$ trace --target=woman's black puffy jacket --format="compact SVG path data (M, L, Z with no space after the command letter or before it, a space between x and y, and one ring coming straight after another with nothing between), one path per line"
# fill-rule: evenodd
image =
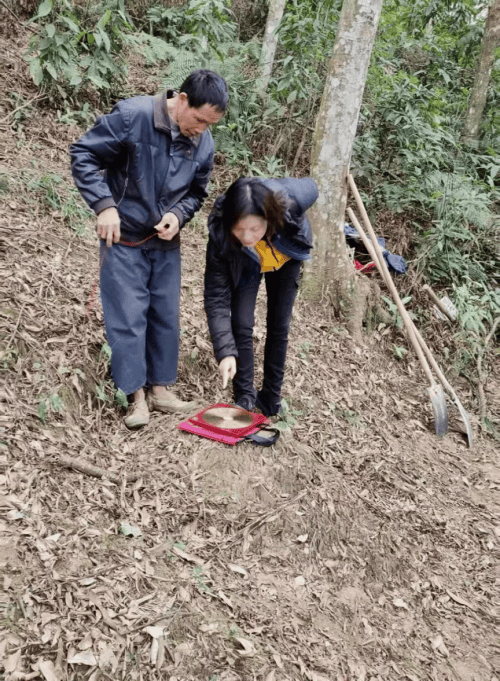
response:
M209 237L207 250L204 291L205 308L217 363L225 357L238 355L231 327L231 302L233 291L238 284L244 270L253 262L255 267L259 266L252 252L248 248L234 246L224 233L221 220L222 214L222 203L226 195L222 195L216 200L208 221ZM305 260L309 259L312 246L312 231L305 212L318 198L317 184L310 178L284 178L282 179L262 179L263 184L271 190L284 196L287 205L284 222L283 230L274 235L272 243L278 250L294 259Z

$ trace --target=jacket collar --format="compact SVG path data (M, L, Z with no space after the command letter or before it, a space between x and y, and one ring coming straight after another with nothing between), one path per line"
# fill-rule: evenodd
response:
M157 95L153 98L154 104L154 127L162 131L171 133L171 120L168 114L167 99L173 97L175 91L169 90L166 91Z
M174 141L179 138L185 143L187 143L197 148L200 144L202 136L202 133L196 137L192 138L185 137L180 131L178 127L170 117L168 113L167 100L173 97L177 93L173 90L167 90L167 91L159 94L154 97L154 125L156 129L169 133Z

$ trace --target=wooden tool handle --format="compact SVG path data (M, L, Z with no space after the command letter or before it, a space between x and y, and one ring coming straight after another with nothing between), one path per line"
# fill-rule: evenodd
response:
M472 447L473 439L473 435L468 415L454 390L441 370L429 348L411 318L408 314L401 301L403 308L403 319L412 330L420 346L437 375L439 379L451 395L460 413L465 425L467 433L469 447ZM370 255L376 264L386 285L390 288L390 282L394 286L384 262L380 263L377 251L367 238L352 209L348 208L347 211L361 238ZM356 200L358 207L366 222L372 238L378 244L362 201L353 179L350 174L348 177L350 186ZM434 380L431 373L431 384L435 385ZM426 368L430 371L428 364ZM381 259L383 262L383 256L381 255Z
M384 280L389 289L403 320L413 346L425 373L431 385L435 386L435 381L423 351L414 332L412 321L400 298L391 276L388 270L375 234L351 174L348 177L351 188L371 238L372 244L368 240L352 209L348 208L347 211L366 247L381 273Z
M385 282L389 289L403 320L412 344L418 357L424 371L431 385L435 385L435 381L433 377L428 363L425 357L422 349L415 334L414 329L407 311L399 296L385 264L380 247L378 247L378 253L367 238L365 233L351 208L347 208L349 216L361 237L365 246L376 264Z
M441 301L429 285L425 284L421 289L426 292L433 301L440 311L451 321L455 321Z

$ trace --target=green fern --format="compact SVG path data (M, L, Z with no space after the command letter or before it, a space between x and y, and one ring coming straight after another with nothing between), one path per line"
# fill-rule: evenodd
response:
M227 45L220 45L219 52L226 52L227 56L222 60L213 52L198 54L191 51L179 50L174 59L169 62L167 74L163 84L164 88L178 88L194 69L201 68L207 68L220 74L228 84L229 96L229 109L221 124L214 127L213 133L218 149L223 152L230 153L236 146L248 143L249 136L255 134L262 119L259 101L255 89L255 79L248 75L248 58L245 53L236 51ZM250 130L245 123L250 117L254 117L255 121Z
M470 176L456 172L444 172L436 170L428 174L424 180L424 184L429 196L433 199L438 219L463 219L469 223L481 229L486 228L491 222L492 214L490 209L491 205L491 194L473 182Z
M135 47L139 53L143 55L148 65L160 64L163 62L168 62L177 58L179 52L178 48L168 43L164 40L145 33L137 33L126 37L127 42Z
M218 73L217 68L209 66L193 52L183 49L179 49L173 59L169 61L166 78L164 80L163 85L164 89L171 88L177 89L194 70L200 68L210 68Z
M218 41L215 48L201 29L201 5L198 0L191 0L188 13L190 21L199 21L200 35L179 35L168 41L152 35L136 34L129 36L128 40L145 58L147 63L163 65L162 89L179 89L183 81L196 69L205 68L219 73L228 84L229 96L229 109L220 124L214 127L212 132L217 150L227 156L229 162L245 166L251 172L252 157L251 144L264 130L268 133L274 129L276 118L282 116L282 107L271 100L264 108L257 86L259 72L260 42L252 41L243 45L234 40L228 40L234 30L229 21L225 22L223 35L228 39ZM221 10L220 0L210 0L214 6ZM159 29L164 10L156 22L154 28ZM206 27L207 33L213 37L213 31Z
M500 266L498 254L494 249L499 237L499 227L492 210L491 194L480 184L464 173L435 171L422 178L421 188L423 195L427 196L427 205L432 208L437 218L429 229L424 233L422 242L423 248L419 268L426 270L431 279L435 281L444 281L449 280L458 283L470 280L485 283L498 281Z

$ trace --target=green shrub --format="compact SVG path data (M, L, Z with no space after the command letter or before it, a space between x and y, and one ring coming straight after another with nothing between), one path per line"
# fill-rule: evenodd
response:
M83 6L75 5L67 0L43 0L36 15L29 21L36 23L39 30L33 37L26 55L34 82L54 99L74 99L89 87L105 98L110 96L114 90L122 84L125 74L125 67L120 55L124 39L124 33L132 27L126 14L124 0L104 0Z

